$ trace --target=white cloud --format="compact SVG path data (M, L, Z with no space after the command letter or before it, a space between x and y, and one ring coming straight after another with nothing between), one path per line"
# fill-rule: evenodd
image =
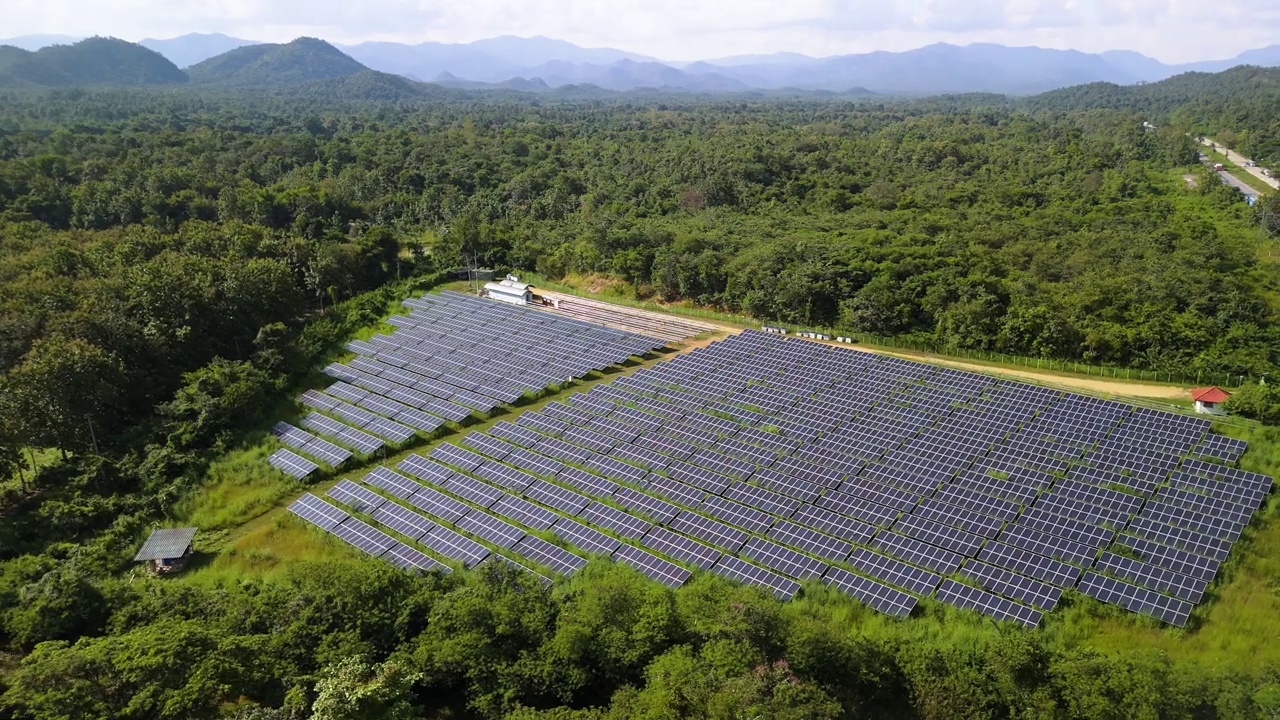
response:
M824 55L884 49L901 50L936 42L996 42L1098 51L1119 48L1134 49L1170 62L1232 56L1245 49L1273 43L1280 34L1280 3L1275 0L983 0L609 0L275 0L0 0L0 34L7 36L42 33L78 35L107 34L134 40L196 32L221 32L255 40L284 41L305 33L345 44L368 40L464 42L504 34L561 38L582 45L615 47L679 61L734 54L785 50Z

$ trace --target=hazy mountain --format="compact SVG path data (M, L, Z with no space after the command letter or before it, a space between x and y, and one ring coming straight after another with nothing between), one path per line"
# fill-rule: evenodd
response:
M816 62L817 58L798 53L786 52L777 52L769 54L756 54L740 55L700 61L712 65L720 67L732 67L750 65L798 66Z
M217 33L213 34L192 33L178 37L167 39L143 39L139 44L162 54L177 66L185 68L240 47L258 44L257 41L240 39Z
M1264 67L1273 67L1280 66L1280 45L1273 45L1265 48L1247 51L1231 59L1207 61L1171 66L1172 71L1168 76L1184 72L1220 72L1241 65L1252 65Z
M538 36L526 38L507 35L473 42L467 45L473 49L517 65L533 66L552 61L602 65L624 60L661 62L655 58L610 48L584 48L565 41Z
M512 90L524 92L547 92L552 89L545 82L538 78L527 79L518 77L495 83L465 80L459 78L448 72L444 72L433 78L430 83L444 87L475 90Z
M245 86L267 86L288 85L359 74L369 69L328 43L314 38L299 38L287 44L262 44L240 47L192 66L187 70L192 82Z
M53 45L70 45L84 38L57 34L33 34L4 39L0 39L0 45L11 46L30 51L34 51Z
M0 47L0 85L17 86L120 85L127 86L186 83L187 76L171 62L159 54L142 46L113 38L94 37L69 45L51 45L33 52L10 46Z
M498 81L524 74L532 66L514 63L476 49L468 45L455 45L439 43L425 43L414 45L384 42L371 42L350 46L339 46L352 57L367 66L381 71L419 78L430 78L445 73L464 76L468 80L486 82Z

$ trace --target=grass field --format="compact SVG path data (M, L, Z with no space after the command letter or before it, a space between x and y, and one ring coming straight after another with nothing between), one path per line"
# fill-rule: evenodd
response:
M427 454L438 443L493 424L642 368L662 361L652 358L622 369L589 377L555 394L544 396L412 447L395 452L305 486L268 468L264 457L277 446L273 438L261 433L255 442L224 457L210 468L204 487L181 504L178 522L203 528L197 543L198 557L190 569L175 580L203 584L234 581L247 577L274 579L299 561L370 562L356 551L291 516L283 507L306 490L320 495L342 477L360 478L377 464L394 465L412 452ZM1146 647L1175 659L1207 667L1248 669L1272 665L1280 667L1280 523L1275 522L1280 501L1273 497L1253 521L1185 630L1163 627L1153 620L1069 592L1058 609L1047 615L1039 631L1047 645L1063 649L1091 649L1119 654ZM819 612L847 619L851 632L873 636L890 631L897 637L975 643L1000 631L992 620L926 599L907 622L892 620L818 584L808 584L804 596L790 605L788 612ZM1241 462L1242 468L1280 476L1280 430L1234 420L1216 428L1220 433L1248 440L1251 448Z

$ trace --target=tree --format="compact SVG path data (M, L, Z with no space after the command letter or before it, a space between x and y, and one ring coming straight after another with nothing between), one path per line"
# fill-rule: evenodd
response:
M96 438L115 427L119 418L120 404L125 393L124 369L118 358L87 341L59 336L53 336L34 345L19 365L10 371L5 381L5 392L19 419L24 441L39 447L55 447L65 451L91 449Z
M345 659L325 669L316 685L316 699L312 707L312 720L410 720L419 716L410 702L411 687L422 675L410 672L397 660L374 665L357 655Z
M173 399L160 408L160 413L167 418L171 442L178 446L192 448L213 445L222 434L238 428L245 418L258 417L271 402L279 379L248 362L216 358L212 364L183 376L184 383Z
M1248 383L1242 387L1225 402L1224 407L1228 412L1241 415L1270 425L1280 425L1280 385L1274 384Z

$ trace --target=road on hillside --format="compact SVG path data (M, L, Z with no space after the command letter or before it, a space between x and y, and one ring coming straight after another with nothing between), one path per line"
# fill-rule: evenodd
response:
M1231 185L1237 188L1247 197L1251 197L1255 198L1259 195L1258 191L1226 170L1223 170L1216 173L1224 183Z
M1266 176L1262 174L1262 168L1256 167L1248 167L1247 165L1251 160L1232 150L1226 148L1212 139L1207 137L1200 140L1203 145L1213 148L1222 153L1231 161L1272 188L1280 189L1280 179ZM1256 191L1250 191L1256 195Z

